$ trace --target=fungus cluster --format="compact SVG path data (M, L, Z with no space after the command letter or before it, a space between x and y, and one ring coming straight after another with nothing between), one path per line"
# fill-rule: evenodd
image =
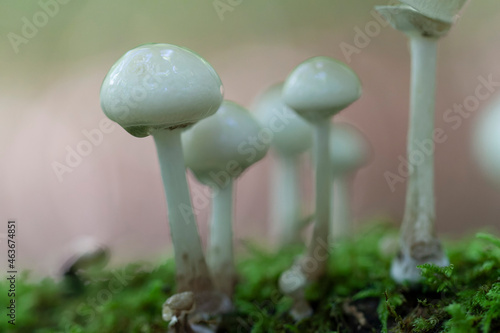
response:
M315 181L315 212L311 238L306 251L279 279L279 289L294 300L290 313L297 321L310 315L314 312L305 297L305 287L325 275L332 239L349 237L351 225L347 180L350 174L367 161L369 148L363 137L351 126L331 123L331 118L360 98L362 89L358 76L344 63L328 57L314 57L303 62L291 72L284 83L275 84L258 96L253 105L254 115L237 103L224 100L221 80L210 64L190 50L169 44L146 44L129 51L115 63L104 80L101 90L101 105L105 114L132 135L141 138L151 135L155 143L168 206L168 217L175 256L177 292L163 304L163 318L169 322L171 332L211 332L216 331L217 315L232 310L231 300L237 279L233 246L234 182L245 170L265 156L270 146L265 144L251 157L240 151L241 144L265 130L272 133L272 148L276 158L272 185L272 224L281 245L301 242L301 197L299 183L299 157L311 147ZM421 142L432 140L434 129L435 76L438 39L447 33L464 0L441 1L403 0L401 5L376 7L395 28L406 33L410 39L412 58L412 71L408 155L412 154ZM433 154L428 154L414 169L409 178L404 219L401 231L401 254L392 262L391 275L397 282L418 282L420 275L417 265L430 262L441 266L448 265L448 260L434 232L435 209L434 194ZM187 167L197 179L211 189L212 206L207 261L201 244L186 178ZM499 180L500 160L490 153L498 150L499 136L488 124L499 119L496 107L487 122L482 122L484 136L478 137L479 159L492 176Z

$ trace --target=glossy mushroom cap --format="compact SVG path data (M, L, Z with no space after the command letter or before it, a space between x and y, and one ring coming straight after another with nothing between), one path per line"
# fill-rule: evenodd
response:
M412 7L422 14L432 19L450 23L453 23L462 8L467 1L468 0L400 0L401 2L406 4Z
M279 153L290 156L294 156L302 153L311 147L313 133L311 125L306 122L283 102L282 91L284 83L280 83L272 86L261 94L256 100L252 108L255 112L256 117L263 128L270 129L273 133L273 138L272 145Z
M474 139L474 152L477 160L485 176L499 188L500 188L500 98L497 98L481 116L475 130Z
M301 116L310 121L316 121L329 118L342 110L361 97L361 83L358 77L348 66L341 62L329 57L314 57L302 63L291 72L286 81L283 90L283 96L284 102Z
M334 124L330 133L330 155L332 163L332 168L334 175L344 174L352 171L360 167L367 162L369 154L369 149L368 144L362 134L352 126L347 124Z
M142 137L148 136L153 129L171 129L192 124L215 113L223 99L223 91L220 78L210 64L194 52L178 46L166 44L145 44L129 51L115 63L105 78L101 88L101 106L106 116L119 124L132 135Z
M251 144L251 138L257 138L262 128L249 111L234 102L224 101L216 114L201 121L183 133L182 138L186 166L191 169L200 182L207 184L214 183L216 175L223 171L227 177L237 178L245 169L265 156L270 145L259 141L259 146Z

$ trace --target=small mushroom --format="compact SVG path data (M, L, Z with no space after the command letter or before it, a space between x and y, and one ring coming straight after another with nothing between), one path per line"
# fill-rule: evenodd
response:
M369 147L367 142L363 135L353 126L346 124L336 124L332 126L330 138L330 155L332 168L333 184L333 195L331 219L330 226L331 239L342 239L351 236L351 223L349 180L350 176L359 168L367 162L369 151Z
M167 200L170 228L174 249L177 274L177 287L179 292L192 291L198 308L204 308L203 303L209 301L213 286L203 253L186 179L186 173L181 143L181 132L188 126L215 113L223 100L221 81L214 69L200 56L189 50L178 46L166 44L146 44L129 51L115 63L104 80L101 90L101 105L105 114L120 125L132 135L140 138L152 135L156 145Z
M476 126L474 136L474 153L477 161L483 173L487 178L489 180L500 189L500 98L498 98L481 114Z
M328 245L332 178L330 164L330 118L361 97L361 84L357 75L344 63L328 57L314 57L304 62L295 68L288 77L283 88L283 98L285 103L302 117L312 124L314 131L315 183L316 181L315 196L315 220L312 237L307 253L291 270L296 270L296 266L300 266L300 275L304 275L307 281L312 281L320 277L325 273L329 255ZM280 279L284 279L289 274L285 272ZM280 281L280 285L284 287L285 281ZM283 287L281 291L285 291L289 288Z
M258 96L252 108L262 127L269 130L272 134L272 147L275 158L271 176L271 221L272 233L282 246L301 242L302 216L301 212L300 177L299 169L300 165L300 156L312 146L312 126L299 116L283 102L282 96L283 82L272 86Z
M411 81L410 121L408 134L407 151L409 161L413 160L413 154L424 155L419 163L412 163L413 171L409 176L407 190L405 212L401 229L400 246L400 252L393 262L391 269L391 275L395 281L415 283L421 279L421 274L417 266L426 263L431 263L441 266L447 266L449 262L435 233L434 160L434 152L423 154L419 153L420 145L425 144L433 144L434 130L437 48L439 39L448 33L456 17L466 0L433 1L411 0L404 0L404 4L393 6L377 6L376 8L388 21L394 28L403 32L409 37L412 58Z
M230 297L232 296L236 275L234 264L232 222L233 224L233 183L248 167L265 157L270 143L259 142L252 153L244 153L241 147L249 143L251 138L257 138L262 129L260 125L247 109L231 101L224 101L216 114L201 121L185 132L182 137L186 164L200 182L210 187L212 191L212 209L210 221L210 234L207 259L216 288Z
M169 322L169 328L170 332L193 332L187 316L194 311L195 303L194 296L192 292L182 292L184 293L179 293L172 296L165 301L163 305L162 316L163 320Z

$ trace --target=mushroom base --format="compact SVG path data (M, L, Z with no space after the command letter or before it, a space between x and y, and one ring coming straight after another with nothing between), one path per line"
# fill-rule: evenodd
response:
M398 283L408 282L412 284L415 284L422 280L421 270L417 266L425 264L433 264L440 267L448 266L450 263L448 258L444 252L440 243L437 239L430 242L414 244L411 248L406 247L402 247L397 256L392 262L390 274L392 278Z

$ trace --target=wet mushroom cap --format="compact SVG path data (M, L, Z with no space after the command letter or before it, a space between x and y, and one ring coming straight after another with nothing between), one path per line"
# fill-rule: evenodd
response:
M273 138L272 145L277 151L286 155L297 155L304 152L311 147L313 134L312 127L284 103L282 96L283 82L270 87L257 98L252 108L255 112L256 117L261 124L263 128L269 128L273 133Z
M257 149L249 145L249 138L257 137L262 128L258 122L247 109L231 101L224 101L218 111L213 115L199 122L183 133L182 138L186 166L190 168L201 183L212 181L209 173L225 171L233 178L238 177L245 169L261 159L266 155L269 145L265 145L265 149ZM245 148L252 147L254 154L245 153Z
M190 50L178 46L167 44L145 44L129 51L114 64L105 78L101 88L101 105L106 116L119 124L132 135L139 137L145 137L153 130L187 126L216 112L223 98L222 84L219 77L211 65L198 55Z
M312 121L329 118L342 110L355 101L360 98L362 90L360 80L353 70L343 63L330 57L324 57L322 56L309 59L297 66L290 74L287 79L283 89L283 98L285 103L300 115L306 119Z

